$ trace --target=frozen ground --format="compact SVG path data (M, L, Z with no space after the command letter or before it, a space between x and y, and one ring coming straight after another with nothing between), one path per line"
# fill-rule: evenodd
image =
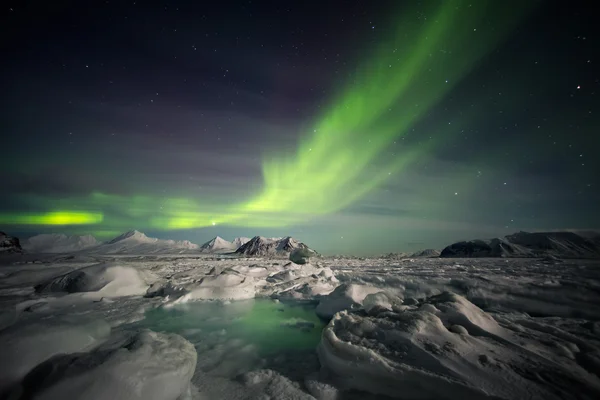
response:
M312 259L310 264L297 265L283 259L240 258L188 255L107 256L83 255L5 255L0 260L0 397L57 399L66 397L81 399L389 399L494 398L509 399L600 398L600 262L587 260L485 259Z

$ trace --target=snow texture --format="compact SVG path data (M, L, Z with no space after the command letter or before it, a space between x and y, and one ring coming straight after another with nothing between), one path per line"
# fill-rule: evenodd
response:
M584 246L570 235L532 236L513 238L509 244L530 258L441 258L394 256L374 258L318 257L303 265L287 261L277 248L293 248L294 240L260 238L258 250L268 249L267 256L206 254L197 250L188 252L157 251L153 240L134 233L115 241L143 243L138 252L109 254L89 249L70 256L19 254L0 257L0 380L3 391L27 398L77 397L80 389L89 399L136 398L123 383L134 382L148 399L155 392L163 398L258 399L274 398L363 399L401 398L600 399L600 260L568 258ZM214 319L227 318L239 328L259 327L264 320L245 320L252 310L246 299L256 297L276 299L282 304L314 304L315 313L330 322L321 335L318 352L289 348L262 353L243 339L243 329L209 332L201 325L194 326L196 314L184 315L194 328L175 332L194 342L195 353L188 351L183 339L144 331L137 324L158 306L182 314L195 305L208 312L202 321L207 327ZM310 319L290 316L280 329L304 335ZM110 368L120 372L117 377L104 375ZM275 308L258 314L268 320ZM103 388L84 382L107 381ZM533 248L551 248L536 254ZM163 331L159 320L154 326Z
M69 354L89 350L101 343L109 336L110 328L108 324L102 320L94 319L87 317L73 317L64 315L45 319L21 321L10 326L0 332L0 394L0 398L11 386L16 384L32 369L42 362L60 354Z
M22 385L23 397L43 400L60 399L102 400L106 399L119 400L173 400L191 398L190 382L196 366L197 354L192 344L178 335L158 333L146 330L131 336L114 339L91 352L56 356L39 365L24 378Z
M84 292L93 292L102 297L113 297L137 295L145 294L149 285L147 279L152 276L146 273L145 280L140 271L128 266L121 266L115 263L101 263L79 269L57 277L36 286L35 290L40 293L57 292L77 293Z

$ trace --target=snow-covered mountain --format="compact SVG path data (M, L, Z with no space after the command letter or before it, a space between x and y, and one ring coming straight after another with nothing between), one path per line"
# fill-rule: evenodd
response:
M244 237L236 237L232 242L236 248L236 249L250 241L250 238Z
M23 240L22 247L27 251L33 253L69 253L83 250L97 246L101 244L96 238L90 235L78 236L70 236L63 234L42 234L31 237L27 239Z
M0 231L0 253L15 253L22 252L22 248L19 239L15 237L12 237L3 232Z
M425 250L420 250L415 252L410 255L411 258L432 258L439 257L440 255L440 251L435 249L423 249Z
M250 240L236 250L236 254L242 254L248 256L285 256L290 254L293 250L301 248L307 249L313 251L313 250L303 243L291 237L286 237L279 239L271 238L267 238L259 236L255 236Z
M148 237L144 233L134 230L120 235L109 241L89 250L96 253L111 254L165 254L184 253L190 251L199 250L199 246L186 240L182 241L166 240Z
M448 246L442 250L440 257L539 257L550 256L562 258L600 258L600 245L589 239L572 232L519 232L502 238L482 240L461 241Z
M239 246L237 246L233 243L226 240L218 236L205 243L200 247L201 250L207 252L232 252L236 250Z

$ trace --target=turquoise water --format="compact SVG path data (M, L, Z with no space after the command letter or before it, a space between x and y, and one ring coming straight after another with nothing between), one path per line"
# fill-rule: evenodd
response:
M199 352L212 347L216 338L220 338L219 342L234 340L252 346L260 356L267 356L291 350L296 351L300 350L314 351L319 343L321 332L325 325L314 313L315 304L279 302L268 299L251 299L253 300L237 301L226 304L219 302L191 302L168 308L163 307L147 311L145 319L135 325L160 332L170 332L179 334L192 342Z

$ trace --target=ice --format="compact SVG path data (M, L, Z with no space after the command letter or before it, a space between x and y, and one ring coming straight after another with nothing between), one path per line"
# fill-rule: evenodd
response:
M92 352L57 356L40 365L28 374L23 381L23 397L44 400L48 399L123 400L143 399L148 400L176 400L191 399L191 391L190 382L196 366L197 354L192 344L178 335L143 331L134 335L122 337L111 341Z
M0 394L15 384L33 368L43 361L59 354L69 354L89 350L106 340L110 332L110 326L102 320L88 317L73 317L64 315L61 316L21 321L13 324L0 332Z
M204 277L198 285L188 293L177 300L179 302L184 302L192 300L235 300L250 299L255 297L255 283L254 278L232 273L223 273L216 276L210 276Z
M395 307L397 307L402 304L402 299L384 292L378 292L369 294L364 298L363 303L363 307L366 312L370 314L375 311L382 311L386 310L391 311Z
M318 351L322 368L331 374L341 387L366 391L371 393L406 399L499 398L509 399L533 397L543 399L578 398L596 398L600 393L598 377L591 374L569 357L561 357L555 353L553 357L543 356L543 351L523 344L522 340L497 324L493 318L460 296L449 292L426 299L425 304L418 309L401 312L384 312L375 317L347 311L336 314L325 330ZM570 384L580 387L579 393L573 393L569 388ZM536 347L545 347L538 343Z
M360 307L363 301L367 295L376 293L382 291L379 288L367 285L347 284L342 284L336 288L333 292L321 299L316 309L318 315L325 318L331 318L336 313L343 310Z
M135 335L145 329L179 335L192 343L198 356L189 393L195 399L222 399L299 398L309 395L319 399L380 399L384 397L483 398L597 398L600 377L600 264L596 260L518 259L365 258L319 257L304 265L289 262L279 256L250 258L202 253L188 254L151 253L105 254L91 252L68 256L19 254L0 257L0 332L4 342L18 338L21 327L36 323L38 331L52 333L52 323L69 317L75 330L77 321L104 320L112 329L112 335L83 350L74 348L72 358L51 353L49 358L98 360L96 346L114 349L119 337ZM39 395L49 395L49 387L31 374L25 386ZM50 381L67 389L77 382L61 372ZM7 385L12 387L44 359L35 359ZM318 315L332 322L322 333L324 322ZM42 332L33 342L44 338Z
M143 295L147 290L149 285L148 281L156 279L148 272L142 273L136 269L128 266L124 266L114 263L100 263L73 271L36 286L36 291L43 293L52 292L65 292L69 293L92 292L97 296L102 297L113 297L137 295Z

